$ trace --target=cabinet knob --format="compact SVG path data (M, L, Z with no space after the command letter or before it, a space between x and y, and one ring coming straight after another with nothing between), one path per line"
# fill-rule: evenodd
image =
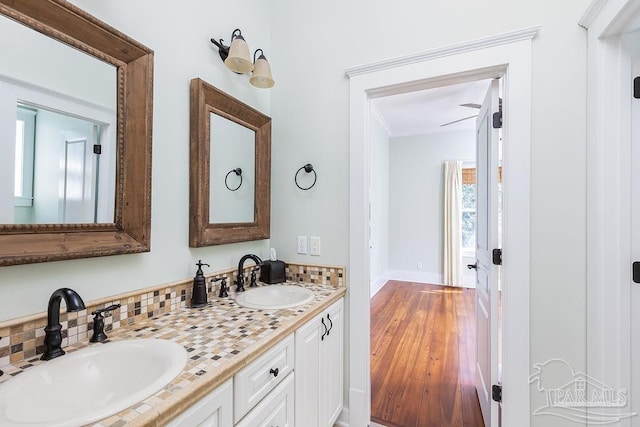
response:
M273 369L273 367L270 371L270 374L273 374L275 378L276 377L277 377L279 373L279 369L277 368Z

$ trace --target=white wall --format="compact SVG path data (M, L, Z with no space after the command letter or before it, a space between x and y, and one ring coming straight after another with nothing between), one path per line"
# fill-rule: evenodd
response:
M103 62L26 27L4 16L0 16L0 32L3 36L0 41L0 76L17 80L100 105L111 110L116 110L116 93L112 89L116 81L116 69L113 65Z
M272 91L271 109L274 120L274 169L290 172L274 177L273 206L273 242L281 248L282 258L308 261L310 257L295 254L295 236L319 232L323 239L323 263L348 263L348 237L349 82L342 71L346 68L538 25L542 28L532 44L531 255L531 307L521 307L531 311L531 362L538 363L554 357L565 359L577 370L585 369L585 276L586 222L585 218L586 74L586 32L577 23L588 4L588 0L506 2L497 0L443 2L364 0L314 3L289 0L274 0L273 18L274 22L271 60L278 82ZM319 178L316 192L305 194L296 191L290 175L308 160L318 167ZM549 420L532 415L532 425L543 425ZM348 283L352 287L370 286L365 283ZM557 425L575 425L558 418ZM545 402L534 400L531 408L538 407Z
M371 259L370 266L370 297L376 294L389 278L389 213L390 209L389 198L389 181L390 177L389 162L390 138L387 130L375 113L370 124L371 150L371 166L372 172L370 186L370 201L371 205L370 214L370 255Z
M251 48L262 48L269 59L271 50L270 2L241 1L222 4L205 0L194 0L187 3L158 2L151 0L128 1L124 0L97 1L93 0L73 0L74 3L155 51L154 75L153 159L151 252L147 253L35 264L0 268L0 321L34 313L45 311L51 292L61 286L73 287L86 301L194 276L198 259L212 265L207 271L235 266L242 254L253 253L264 257L268 256L269 240L193 249L188 247L189 205L189 83L192 78L199 77L270 116L270 99L272 92L255 88L248 83L248 76L238 76L225 68L209 38L224 39L227 43L234 28L241 28ZM275 79L279 79L277 67L274 67Z
M468 161L475 159L475 130L452 131L413 136L392 138L390 145L390 236L389 263L392 277L402 280L412 280L427 283L443 283L444 174L443 163L448 160Z

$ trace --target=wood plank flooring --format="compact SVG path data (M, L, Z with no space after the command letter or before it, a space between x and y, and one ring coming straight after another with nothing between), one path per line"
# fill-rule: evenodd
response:
M396 281L390 281L371 299L371 367L372 421L391 427L446 427L451 426L484 427L475 388L475 290Z

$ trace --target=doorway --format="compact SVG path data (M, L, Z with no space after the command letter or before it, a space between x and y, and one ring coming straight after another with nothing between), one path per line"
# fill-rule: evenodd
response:
M370 136L371 156L370 224L371 272L371 348L372 420L385 425L445 425L449 423L476 426L482 425L481 403L487 426L491 424L491 402L490 365L492 357L496 357L500 328L492 329L490 313L498 317L498 267L492 268L486 245L499 247L499 175L500 168L499 124L491 124L492 108L498 113L499 80L479 80L466 83L373 99ZM486 288L490 279L494 281L495 293ZM476 341L476 328L487 343ZM492 335L496 345L491 346L489 339ZM486 228L490 221L494 234ZM494 188L489 192L489 177ZM496 211L489 216L489 207ZM382 284L382 291L374 296ZM380 248L386 242L389 248Z
M640 177L636 165L640 155L639 147L640 135L636 117L640 112L640 93L634 87L640 74L640 60L637 52L640 45L640 5L637 1L626 0L618 2L604 2L599 9L588 9L580 23L588 32L588 72L591 77L588 85L587 134L587 224L590 231L587 236L587 374L616 390L625 390L625 399L612 408L603 409L601 405L594 405L586 411L586 418L605 415L626 425L637 425L640 408L640 376L635 368L640 350L637 305L640 300L640 288L636 261L640 261L640 239L637 223L640 206Z
M369 108L372 97L502 76L505 78L504 109L509 112L504 121L505 150L504 155L504 224L503 247L506 254L503 265L503 313L505 324L503 347L505 354L509 354L503 365L504 386L510 389L508 404L502 408L503 425L529 426L530 421L528 376L529 372L529 309L529 261L530 237L529 198L531 79L531 41L538 31L536 27L406 57L349 69L351 125L350 142L350 212L349 310L350 316L349 425L366 425L370 420L369 333L369 270L368 212L369 206L368 186L370 177L368 140ZM518 285L509 288L510 282ZM518 142L509 146L511 140Z

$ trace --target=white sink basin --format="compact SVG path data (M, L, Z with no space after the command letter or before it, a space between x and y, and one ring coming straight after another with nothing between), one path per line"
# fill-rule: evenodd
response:
M187 360L187 353L184 348L175 342L155 339L133 339L93 345L28 369L24 372L0 385L0 426L42 426L53 427L85 425L117 413L149 397L164 387L183 370Z
M314 296L313 292L308 289L295 285L266 285L260 287L252 288L236 296L236 301L239 305L250 308L259 309L279 309L290 308L305 304L313 300Z

